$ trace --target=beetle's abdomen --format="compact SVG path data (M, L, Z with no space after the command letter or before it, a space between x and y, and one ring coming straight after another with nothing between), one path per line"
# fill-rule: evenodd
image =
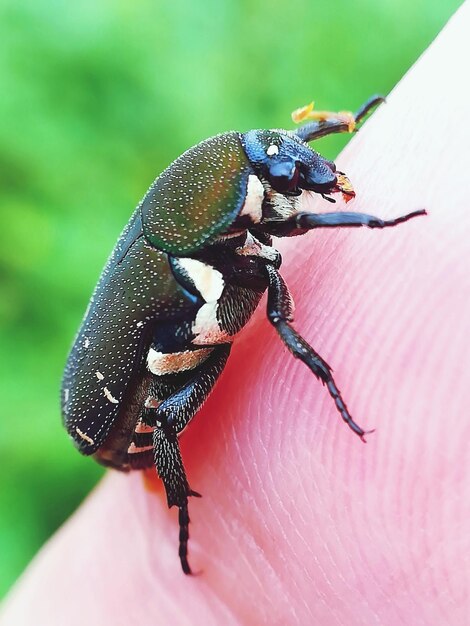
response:
M127 409L127 397L142 380L142 366L152 338L154 325L161 320L182 318L193 314L194 304L187 299L173 277L165 254L149 246L142 235L140 217L137 213L119 241L115 251L105 267L69 356L62 383L62 408L65 425L82 453L91 454L100 447L113 425L121 409Z

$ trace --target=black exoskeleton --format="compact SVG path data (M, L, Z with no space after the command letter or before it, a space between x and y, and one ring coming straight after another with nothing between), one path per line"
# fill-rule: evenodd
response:
M209 395L227 361L233 339L252 316L264 291L268 290L268 318L291 353L306 364L327 387L343 420L362 440L366 432L354 422L333 379L330 367L291 326L293 306L288 289L279 272L281 258L270 238L301 235L313 229L361 226L384 229L425 213L422 209L388 221L369 215L350 212L315 214L302 211L301 195L312 191L333 202L331 194L342 193L346 200L355 195L346 176L308 146L308 142L331 133L350 131L383 98L373 97L348 122L339 114L326 115L295 130L254 130L244 133L228 132L209 139L186 151L155 180L122 234L100 278L68 359L62 386L62 408L65 426L81 453L94 456L99 463L122 470L141 469L155 465L166 491L169 506L179 507L179 555L184 573L191 573L187 558L188 528L188 497L200 495L189 487L179 448L178 437Z

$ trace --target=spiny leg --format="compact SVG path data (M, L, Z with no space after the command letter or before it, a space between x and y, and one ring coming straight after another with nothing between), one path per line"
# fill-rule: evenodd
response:
M293 132L306 143L333 133L339 133L354 132L359 124L367 114L385 100L382 96L375 95L365 102L355 114L347 116L343 113L333 113L306 124Z
M390 220L384 220L378 217L367 214L351 212L336 212L316 214L317 213L300 212L294 215L285 221L269 224L270 233L276 236L296 236L317 228L326 228L359 227L364 226L370 228L377 228L381 229L398 225L415 217L428 214L425 209L420 209Z
M188 527L190 520L188 512L188 496L194 496L201 497L198 493L190 489L180 452L177 436L174 429L166 429L156 428L154 432L154 458L158 474L164 483L169 507L177 506L179 510L179 557L184 574L192 574L187 557L187 549L189 537Z
M318 214L304 212L296 214L290 221L297 228L304 230L308 230L316 228L358 227L365 226L369 228L381 228L392 227L407 221L417 216L426 215L426 209L420 209L398 217L388 220L384 220L375 216L368 214L352 212L337 212Z
M365 442L364 435L373 431L364 431L352 418L337 386L333 378L330 366L313 349L287 322L280 320L276 323L273 323L281 338L294 356L304 362L323 384L325 384L342 418L351 429Z
M187 499L186 499L185 503L179 507L178 520L179 518L179 556L183 572L187 575L191 575L192 571L189 565L187 558L188 549L187 549L189 537L189 530L188 528L190 521L188 510Z
M169 396L156 408L147 409L145 415L145 421L148 425L156 427L153 434L154 456L157 473L164 483L169 507L177 506L179 510L179 555L182 568L185 574L192 574L187 558L189 533L188 528L190 520L188 512L188 496L201 497L198 493L191 489L189 485L180 452L177 436L185 427L202 405L210 393L226 362L231 348L231 344L224 344L214 347L212 353L197 369L192 377L176 391Z
M373 431L366 431L356 424L349 412L347 407L333 378L331 368L293 328L289 323L292 319L292 301L287 286L278 272L273 266L267 265L266 268L269 280L267 313L270 321L287 347L294 356L304 362L309 368L326 386L335 403L336 407L345 423L365 442L365 435Z
M200 408L211 392L227 361L231 348L231 344L220 344L212 348L212 352L206 360L194 370L194 375L155 408L148 409L144 421L151 426L167 428L174 428L177 434L182 431Z

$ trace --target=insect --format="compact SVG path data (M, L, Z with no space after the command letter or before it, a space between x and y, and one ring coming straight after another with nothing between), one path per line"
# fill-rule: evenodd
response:
M426 213L423 209L386 221L371 215L350 212L310 213L302 211L302 194L314 192L333 202L332 194L339 193L347 200L355 195L348 178L331 163L309 147L308 142L331 133L351 131L383 98L376 96L368 100L356 114L314 113L311 106L296 112L298 119L311 119L296 130L251 130L245 133L228 132L212 137L187 150L154 181L121 235L101 275L68 358L62 384L61 400L64 423L78 450L104 465L126 471L154 466L165 487L168 505L179 508L179 556L184 573L191 574L187 553L189 516L188 497L200 495L189 487L179 448L178 437L209 395L227 361L234 338L252 316L264 292L268 292L267 317L286 346L326 386L342 419L362 440L367 432L354 422L337 387L328 365L292 327L292 299L280 272L281 256L272 245L272 237L298 236L318 228L357 227L386 228Z

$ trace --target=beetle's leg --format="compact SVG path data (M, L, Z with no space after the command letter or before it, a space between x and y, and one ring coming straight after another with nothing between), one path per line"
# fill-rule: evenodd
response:
M407 221L417 216L426 215L426 210L420 209L390 220L384 220L380 218L369 214L350 212L336 212L316 214L316 213L299 212L283 222L275 223L270 227L270 232L277 236L293 236L303 234L307 231L317 228L325 228L358 227L365 226L369 228L381 228L392 227Z
M365 102L357 112L353 115L351 120L346 120L344 115L332 113L330 117L310 122L293 131L299 138L306 142L309 142L333 133L344 133L357 130L357 126L364 118L367 114L385 100L382 96L375 95ZM351 121L353 122L352 127L351 129Z
M292 302L289 291L284 281L276 269L270 265L266 265L269 280L267 313L269 319L285 344L294 356L304 362L315 375L320 380L325 384L342 418L351 429L365 442L364 435L373 431L366 431L356 424L349 412L334 381L330 367L297 332L293 329L289 323L292 319Z
M192 574L187 558L187 547L189 536L188 527L190 520L188 512L188 496L197 496L200 495L190 489L181 456L176 433L174 429L166 429L156 428L154 432L154 448L155 462L158 474L164 483L169 508L175 505L179 508L179 555L182 568L185 574Z
M426 215L426 210L420 209L390 220L385 220L369 214L350 212L336 212L319 214L309 213L298 213L293 221L296 227L305 230L316 228L356 227L365 226L369 228L383 228L395 226L417 216Z
M212 390L227 361L232 344L222 344L213 347L213 351L207 359L194 371L194 375L176 391L167 398L156 408L147 409L149 416L146 415L145 420L149 425L164 429L173 428L177 435L181 432L200 408Z
M155 427L153 436L155 464L158 474L164 483L169 508L175 505L179 508L179 556L184 573L191 574L187 558L187 545L189 537L188 526L190 521L188 511L188 496L200 496L197 492L190 489L180 452L177 436L185 427L202 405L210 393L226 362L231 348L231 344L224 344L214 347L212 354L198 368L193 377L167 398L155 409L146 409L145 422Z

